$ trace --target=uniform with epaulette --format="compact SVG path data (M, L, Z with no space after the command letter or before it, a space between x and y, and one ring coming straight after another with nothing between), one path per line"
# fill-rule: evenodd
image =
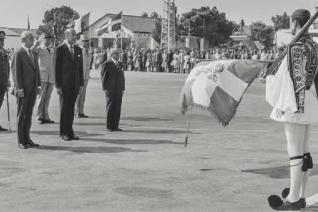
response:
M10 87L9 77L10 71L9 57L4 48L3 49L4 45L5 33L4 31L0 31L0 110L2 105L6 91L7 91L8 87ZM7 129L6 129L1 126L0 127L0 131L7 131Z

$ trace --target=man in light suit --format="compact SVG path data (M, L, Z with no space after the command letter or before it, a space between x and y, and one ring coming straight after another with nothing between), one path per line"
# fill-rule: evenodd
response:
M4 47L5 32L4 31L0 31L0 108L1 108L4 98L5 94L10 86L9 75L10 72L9 57L3 47ZM3 132L8 130L4 128L3 128L0 124L0 132Z
M17 102L18 106L17 111L17 125L18 143L20 148L25 149L33 147L39 147L39 145L33 142L30 137L30 130L32 122L32 115L34 104L35 106L36 97L39 92L41 88L41 84L38 61L38 57L36 53L30 50L34 43L34 35L29 31L24 31L21 36L22 46L15 54L13 64L14 62L14 71L15 93L17 97Z
M63 140L67 141L74 140L79 140L79 138L75 135L73 130L74 112L75 104L78 93L83 89L84 82L83 81L83 66L82 49L76 45L74 45L76 42L76 33L74 29L67 29L65 32L65 42L58 46L56 52L56 61L55 70L56 86L57 92L60 97L61 106L60 123L60 136Z
M85 118L89 117L84 113L84 105L86 96L86 92L88 83L90 76L90 71L92 66L93 58L93 53L89 48L89 37L86 35L81 35L81 45L82 49L83 65L83 77L84 83L82 92L80 92L77 98L76 105L76 113L79 119L80 118Z
M40 72L41 80L41 90L38 103L38 113L37 113L40 124L51 124L55 122L50 119L48 109L51 96L54 87L55 81L55 76L54 63L55 61L54 48L52 48L53 42L53 36L47 33L41 35L42 40L41 41L41 45L35 48L34 50L38 55L38 60Z
M119 58L119 50L115 49L110 49L110 59L102 64L101 78L104 92L105 92L107 105L106 109L107 113L107 127L108 131L123 131L119 128L119 124L121 112L122 99L125 88L125 81L124 72L122 69L121 65L118 60Z

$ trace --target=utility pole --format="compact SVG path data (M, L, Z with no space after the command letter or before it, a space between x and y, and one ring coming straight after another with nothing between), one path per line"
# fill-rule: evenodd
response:
M161 42L161 48L164 49L171 50L169 49L175 48L176 42L176 17L177 9L175 5L174 0L164 0L163 5L164 3L163 9L164 7L164 14L162 19L162 23Z

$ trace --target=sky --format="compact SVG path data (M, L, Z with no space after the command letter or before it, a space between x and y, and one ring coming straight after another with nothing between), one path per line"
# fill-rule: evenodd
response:
M162 15L163 11L163 0L26 0L0 0L1 9L0 16L0 27L8 27L27 28L27 17L29 16L31 28L38 28L42 21L43 17L45 11L53 7L64 5L70 6L74 9L81 15L91 12L91 21L97 20L106 13L117 13L122 10L124 14L131 15L141 15L143 11L150 13L155 11ZM286 13L290 14L296 9L302 8L307 9L313 13L315 12L315 8L318 4L318 0L175 0L178 9L178 13L182 14L194 8L198 8L202 6L216 6L220 12L225 12L228 19L239 23L241 19L244 19L246 24L249 24L255 21L261 21L272 25L271 18L274 15Z

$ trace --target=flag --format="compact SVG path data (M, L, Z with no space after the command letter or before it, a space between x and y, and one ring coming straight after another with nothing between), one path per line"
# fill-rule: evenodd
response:
M86 14L87 15L82 16L81 21L81 31L82 33L89 28L89 23L90 25L89 21L90 17L90 12Z
M121 29L122 21L122 13L123 13L122 11L110 20L104 25L99 29L97 31L97 35L99 36L105 33L107 33L120 30Z
M193 106L197 106L208 111L217 118L222 125L225 126L229 123L234 116L244 94L246 90L259 74L267 65L267 63L249 60L218 60L216 61L206 61L198 63L191 71L191 72L187 78L181 94L181 112L184 113Z
M28 32L30 29L30 24L29 17L28 15L27 26Z
M111 31L117 31L121 29L122 21L122 14L123 12L122 11L112 19L111 26Z

